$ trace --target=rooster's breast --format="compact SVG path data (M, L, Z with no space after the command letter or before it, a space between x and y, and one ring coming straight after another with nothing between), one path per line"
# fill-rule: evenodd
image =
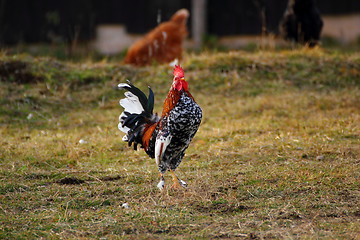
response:
M172 110L171 110L167 120L167 126L169 131L172 135L174 137L182 142L186 141L190 142L192 138L195 134L201 122L202 116L202 111L198 104L190 97L184 92L181 96L178 102Z
M181 162L185 152L198 129L201 122L202 116L202 111L198 104L190 97L183 91L178 101L175 105L173 109L169 113L169 115L164 118L162 122L162 128L158 134L161 135L171 135L171 140L165 151L162 159L159 165L159 170L162 172L166 171L166 169L170 169L175 170Z

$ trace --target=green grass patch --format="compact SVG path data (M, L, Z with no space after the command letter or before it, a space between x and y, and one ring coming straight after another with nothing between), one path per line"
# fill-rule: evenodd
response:
M189 184L189 189L178 191L167 188L162 194L157 190L158 174L155 162L142 151L134 151L121 141L122 133L117 130L118 117L122 110L117 103L124 93L113 88L128 79L145 91L151 86L155 94L155 112L161 113L161 106L172 81L171 68L165 65L137 68L106 60L101 62L84 61L76 63L26 55L0 56L0 179L0 238L9 239L79 239L212 239L216 238L271 239L355 239L360 233L359 210L360 107L360 57L359 53L343 52L316 48L312 50L304 49L247 52L243 51L189 53L185 55L183 65L191 92L204 111L203 121L178 170L178 175ZM171 184L170 176L166 176L166 183Z

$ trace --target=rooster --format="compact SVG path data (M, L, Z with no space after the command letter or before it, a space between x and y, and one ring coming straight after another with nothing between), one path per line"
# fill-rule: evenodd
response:
M119 122L118 129L127 134L122 139L127 142L129 146L133 145L135 151L139 144L151 158L155 158L160 174L160 181L157 186L160 190L164 190L165 184L164 173L169 170L173 178L173 183L172 188L176 188L187 187L186 182L178 178L174 172L181 162L185 152L198 129L202 118L202 111L188 90L188 84L185 79L183 69L179 66L175 66L173 73L174 76L172 85L164 102L162 113L160 117L153 113L154 101L154 94L150 87L148 97L139 89L130 83L131 82L118 84L118 89L126 89L125 98L120 100L120 104L124 109L119 118Z
M182 48L183 40L187 37L188 33L186 25L189 14L188 10L184 9L180 9L174 14L169 21L160 24L141 39L134 43L129 49L125 58L124 62L130 64L141 66L148 65L155 61L159 63L168 63L174 60L180 60L182 56Z

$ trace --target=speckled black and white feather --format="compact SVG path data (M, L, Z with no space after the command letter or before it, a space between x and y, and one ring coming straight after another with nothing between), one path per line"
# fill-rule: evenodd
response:
M179 100L173 109L169 113L168 115L161 120L160 125L163 126L157 133L156 141L161 142L161 139L167 139L171 138L164 151L158 161L158 167L160 172L163 173L168 169L174 170L178 167L182 160L185 152L198 129L202 118L202 111L198 104L185 92L181 90L181 95Z

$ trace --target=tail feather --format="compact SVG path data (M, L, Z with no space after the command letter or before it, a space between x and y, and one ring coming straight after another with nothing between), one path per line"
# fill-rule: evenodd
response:
M130 147L133 143L136 151L138 143L143 147L144 145L142 141L145 128L159 121L159 117L155 114L153 114L154 102L154 94L149 86L149 96L147 97L141 90L137 88L128 81L128 83L122 83L118 85L118 89L125 89L129 92L125 92L125 98L120 100L120 104L124 109L124 110L119 117L119 122L118 129L123 132L127 134L123 138L124 141L127 141Z
M154 103L154 94L151 88L149 86L149 93L147 105L147 111L151 113L151 114L153 113Z
M126 119L130 114L128 112L124 111L124 113L123 111L119 117L119 122L118 126L119 130L125 133L129 133L127 132L131 129L125 126L124 127L124 123Z
M153 93L150 87L149 88L149 96L150 100L151 100L152 97L152 101L149 101L145 94L139 89L133 85L131 83L128 79L127 81L128 81L127 85L126 83L122 83L118 85L118 88L122 89L122 88L127 90L130 91L126 94L130 96L130 98L129 99L137 101L141 104L142 109L147 113L153 114L152 113L152 111L154 103ZM129 98L125 95L127 98L127 99Z
M142 121L144 117L142 114L132 113L134 114L129 115L125 120L123 123L124 126L135 126L137 122Z
M138 104L139 101L135 99L129 98L124 98L119 101L119 103L125 110L125 111L133 113L139 113L139 114L144 111L144 110L140 104Z

